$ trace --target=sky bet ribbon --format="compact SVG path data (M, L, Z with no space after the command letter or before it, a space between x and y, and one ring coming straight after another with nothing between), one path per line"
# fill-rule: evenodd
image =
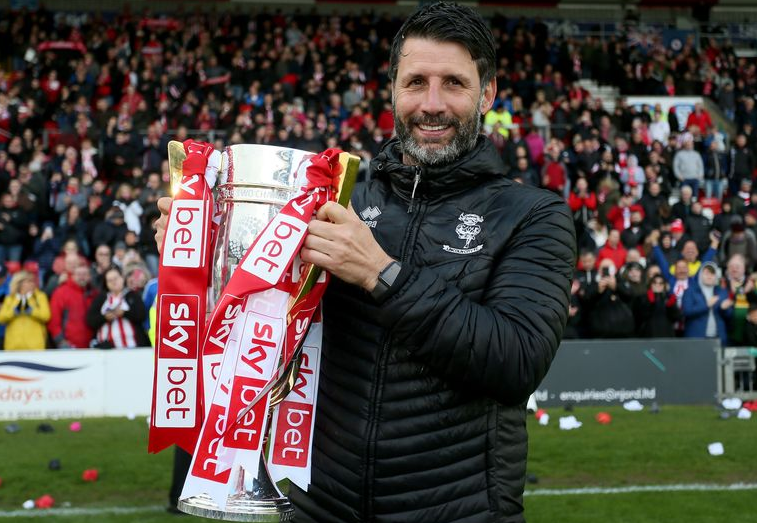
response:
M253 408L248 408L251 400L272 379L283 352L285 361L292 357L296 343L302 340L325 287L325 278L300 298L300 271L298 254L306 236L308 223L323 204L335 198L342 167L337 159L341 151L330 149L310 159L295 195L255 238L225 287L209 320L203 343L203 382L207 412L180 499L203 493L209 494L223 511L226 503L226 497L234 480L232 473L238 465L255 475L264 442L268 413L269 395Z
M210 144L188 140L183 145L187 156L182 165L182 178L170 210L160 258L157 306L156 355L148 451L154 453L174 444L189 452L193 452L202 425L203 415L200 367L201 348L204 332L212 251L211 244L211 223L214 211L212 190L222 155Z

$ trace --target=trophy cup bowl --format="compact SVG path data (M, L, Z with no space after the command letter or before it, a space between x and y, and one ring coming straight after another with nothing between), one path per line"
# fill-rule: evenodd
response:
M293 196L296 190L295 177L299 174L304 176L304 166L315 153L288 148L249 144L226 146L214 193L221 208L221 219L212 259L212 272L208 300L208 310L212 310L223 289L257 235ZM206 494L190 497L179 501L178 507L182 512L202 517L232 521L269 522L290 521L294 515L294 506L270 478L266 464L265 453L261 453L257 477L238 466L235 485L223 510ZM299 354L295 353L294 357L270 388L272 408L283 400L291 389L299 371ZM344 169L338 199L340 204L347 206L359 163L358 157L343 153L339 159ZM181 180L182 163L186 156L181 142L171 141L168 148L172 185ZM314 267L303 275L299 296L303 295L317 278L319 271Z

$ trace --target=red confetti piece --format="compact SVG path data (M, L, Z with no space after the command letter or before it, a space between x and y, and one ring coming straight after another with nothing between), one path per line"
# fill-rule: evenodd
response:
M99 476L99 473L97 469L85 469L82 474L82 478L84 481L91 482L97 481Z
M599 412L595 417L596 421L601 424L605 425L610 423L612 420L612 418L610 414L605 412Z
M55 503L54 498L46 494L36 499L35 504L36 507L42 509L48 509L52 507Z

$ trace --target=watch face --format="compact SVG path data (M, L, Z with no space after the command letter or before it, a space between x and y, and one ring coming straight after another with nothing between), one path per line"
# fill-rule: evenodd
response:
M375 299L379 299L391 287L400 271L401 267L400 262L394 261L381 271L378 277L376 285L371 293L372 297Z

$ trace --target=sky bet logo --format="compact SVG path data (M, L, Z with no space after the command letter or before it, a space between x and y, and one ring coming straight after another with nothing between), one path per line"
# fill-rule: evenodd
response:
M155 427L190 428L195 426L195 415L197 376L197 360L199 336L197 319L199 312L199 295L190 295L169 294L161 296L160 306L164 313L158 326L158 333L160 357L157 362L157 378L155 420Z
M190 268L199 268L204 257L202 252L205 222L205 215L204 202L200 200L174 200L166 233L163 249L164 253L163 266Z

